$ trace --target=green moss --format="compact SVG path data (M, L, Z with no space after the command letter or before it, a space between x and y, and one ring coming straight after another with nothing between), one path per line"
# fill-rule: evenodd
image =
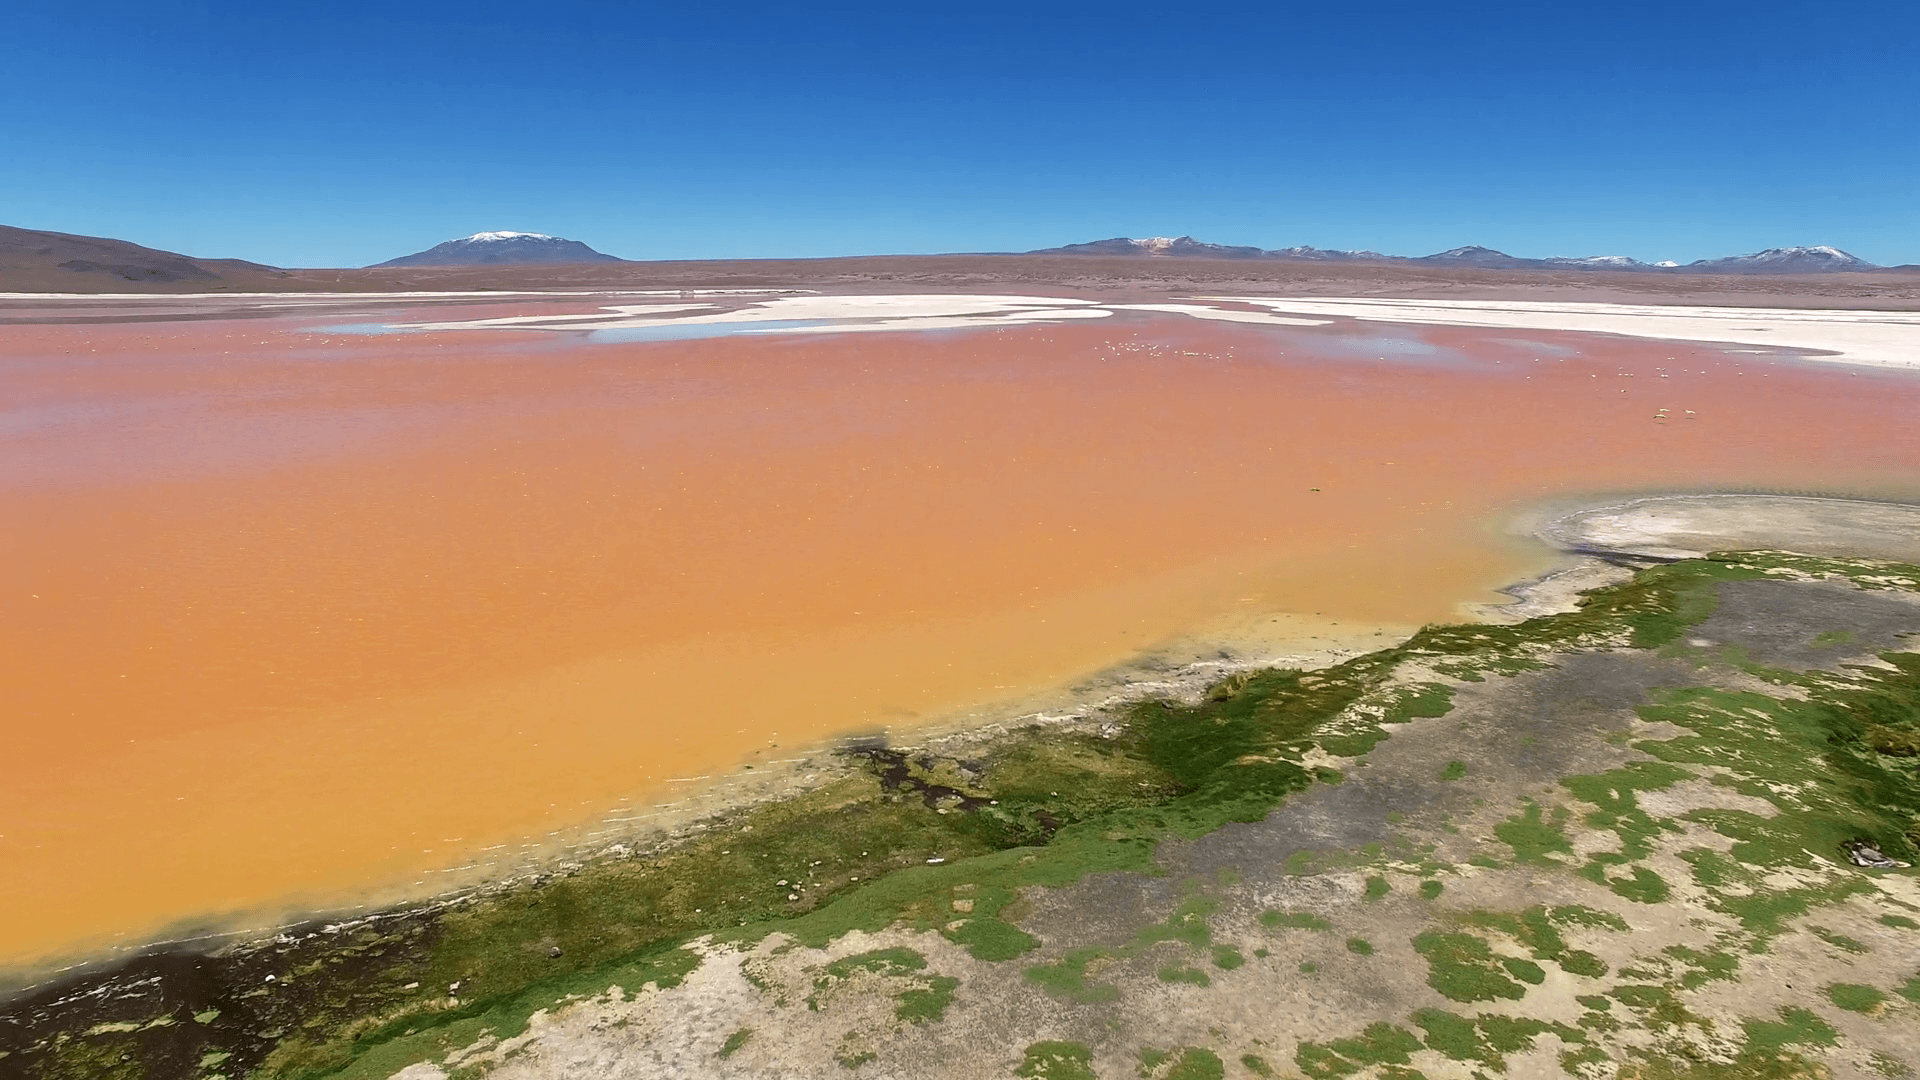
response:
M1523 809L1519 814L1496 826L1494 830L1496 837L1513 849L1516 859L1525 863L1555 864L1549 855L1555 853L1571 855L1572 849L1562 827L1568 815L1564 809L1556 807L1550 820L1543 819L1542 807L1532 800L1525 800Z
M1920 1003L1920 975L1909 979L1895 990L1898 994L1909 1001Z
M1814 1047L1829 1047L1837 1044L1838 1033L1812 1012L1802 1008L1786 1007L1779 1010L1779 1021L1750 1019L1742 1023L1747 1042L1747 1053L1758 1056L1777 1056L1788 1044Z
M1016 1076L1030 1080L1098 1080L1091 1064L1092 1050L1083 1043L1067 1041L1043 1041L1031 1044L1025 1049L1023 1062L1015 1071Z
M1871 986L1849 983L1835 983L1826 987L1824 993L1835 1006L1845 1010L1865 1014L1875 1012L1887 999L1887 993Z
M1865 954L1871 951L1868 946L1852 938L1842 935L1820 926L1810 926L1809 930L1828 944L1843 951L1857 955Z
M1559 1055L1559 1062L1563 1070L1572 1075L1585 1079L1606 1076L1610 1071L1611 1057L1597 1045L1589 1043L1563 1052Z
M1424 880L1419 887L1419 891L1422 898L1429 901L1437 899L1442 893L1444 888L1443 883L1437 880Z
M1257 919L1263 926L1276 929L1287 929L1330 930L1332 924L1323 917L1308 912L1287 912L1270 910L1262 913Z
M1358 937L1350 937L1345 943L1348 951L1361 956L1369 956L1374 954L1374 947L1366 939Z
M1608 878L1607 883L1611 890L1627 899L1646 904L1655 904L1665 901L1671 893L1665 881L1654 871L1645 867L1635 867L1629 878Z
M1706 1022L1686 1009L1669 987L1651 984L1625 984L1608 991L1609 996L1634 1010L1644 1024L1656 1030L1663 1030L1684 1025L1707 1026Z
M959 983L958 979L946 976L931 976L924 986L903 991L896 997L896 1017L910 1023L923 1023L942 1019L946 1008L951 1002Z
M1177 941L1194 948L1204 947L1212 941L1208 917L1218 909L1218 901L1206 896L1189 896L1163 921L1146 926L1136 933L1134 941L1137 946L1147 946L1166 941Z
M1113 951L1098 947L1083 947L1069 950L1055 964L1031 966L1023 973L1026 980L1035 984L1050 996L1082 1004L1090 1004L1118 1000L1118 988L1108 984L1088 981L1088 965L1112 958Z
M1184 1050L1161 1080L1222 1080L1225 1074L1224 1064L1214 1052L1206 1048L1189 1047Z
M1607 974L1608 967L1597 955L1581 950L1569 950L1560 954L1556 959L1561 967L1570 974L1593 978L1601 977Z
M1249 1053L1244 1055L1240 1058L1241 1064L1251 1073L1266 1080L1271 1080L1278 1075L1274 1067L1263 1058L1257 1055Z
M823 979L844 979L858 972L870 972L883 975L908 975L925 969L927 965L925 957L915 950L903 947L895 947L850 955L825 965ZM817 980L816 986L823 985Z
M754 1029L748 1028L740 1028L729 1034L718 1054L723 1059L731 1056L745 1046L752 1037Z
M1160 981L1164 983L1183 983L1203 987L1209 986L1211 981L1208 975L1198 968L1175 966L1161 967L1157 974Z
M1440 779L1444 781L1457 781L1465 778L1468 773L1468 765L1463 761L1455 760L1450 762L1441 770Z
M1425 1042L1428 1047L1452 1059L1462 1061L1487 1060L1490 1053L1486 1048L1473 1021L1442 1009L1424 1008L1413 1014L1414 1023L1425 1031Z
M1417 718L1437 718L1445 715L1452 710L1453 688L1441 683L1414 683L1397 687L1392 700L1388 704L1383 722L1397 724Z
M1885 914L1880 917L1879 922L1890 927L1906 929L1920 929L1920 923L1904 916L1893 914Z
M1448 999L1464 1002L1502 1000L1517 1000L1525 996L1525 989L1506 974L1486 940L1472 934L1427 931L1413 938L1414 947L1429 963L1428 984Z
M1524 959L1507 957L1500 960L1501 965L1516 979L1534 985L1539 985L1545 981L1545 972L1539 965Z
M1366 879L1363 896L1363 902L1376 902L1390 894L1390 884L1384 876L1371 876Z
M1684 973L1679 980L1680 988L1688 990L1696 989L1712 981L1731 981L1738 976L1739 958L1732 953L1721 951L1699 951L1684 946L1674 945L1662 951L1666 954L1673 957L1692 969Z
M1421 1009L1414 1014L1414 1022L1425 1031L1425 1044L1431 1049L1456 1061L1477 1061L1497 1070L1505 1070L1505 1055L1529 1049L1539 1034L1552 1033L1569 1045L1587 1042L1587 1034L1576 1028L1529 1018L1490 1014L1470 1019L1441 1009Z
M1215 967L1225 970L1237 969L1246 963L1246 959L1237 949L1230 946L1219 945L1213 948L1212 959Z
M1331 1080L1353 1074L1368 1066L1405 1065L1410 1059L1410 1054L1422 1048L1420 1040L1404 1029L1379 1021L1367 1027L1359 1037L1333 1040L1325 1045L1307 1041L1301 1043L1296 1050L1295 1061L1305 1075L1313 1080Z

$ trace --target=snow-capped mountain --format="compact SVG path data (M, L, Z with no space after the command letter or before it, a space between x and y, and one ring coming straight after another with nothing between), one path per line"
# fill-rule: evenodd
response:
M1737 273L1813 273L1875 270L1880 268L1839 249L1826 246L1784 247L1747 255L1697 261L1683 265L1671 260L1649 263L1624 255L1574 256L1523 258L1474 244L1420 257L1393 256L1371 251L1332 250L1303 246L1275 249L1215 244L1182 237L1118 238L1038 250L1027 254L1185 256L1304 260L1323 262L1381 262L1491 269L1531 269L1601 271Z
M1877 269L1876 265L1836 248L1828 246L1800 246L1768 249L1757 253L1709 260L1700 260L1686 265L1689 270L1716 272L1756 273L1806 273L1855 271Z
M1026 254L1113 255L1135 255L1169 257L1261 258L1270 259L1301 259L1319 261L1356 261L1392 259L1376 252L1321 249L1305 246L1268 250L1252 246L1225 245L1199 241L1190 236L1171 237L1115 238L1031 251Z
M582 263L620 261L617 257L598 252L582 242L529 232L493 231L447 241L424 251L375 264L376 267L396 267Z
M1115 238L1034 251L1028 254L1123 255L1253 258L1267 254L1257 247L1221 245L1198 241L1189 236L1174 237Z
M1551 266L1575 269L1609 269L1632 270L1649 269L1657 265L1678 265L1670 262L1663 264L1649 264L1628 256L1618 255L1607 255L1603 256L1571 257L1550 257L1537 261Z
M1319 249L1305 244L1288 248L1267 250L1264 255L1273 258L1296 259L1318 261L1378 261L1396 258L1369 250Z

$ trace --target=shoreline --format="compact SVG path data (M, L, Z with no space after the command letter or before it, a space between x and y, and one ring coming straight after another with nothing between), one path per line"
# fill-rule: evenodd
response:
M1235 675L1283 666L1309 672L1406 642L1420 627L1375 627L1370 624L1319 647L1295 633L1261 641L1204 632L1180 636L1061 686L945 715L905 730L853 729L794 749L779 762L739 763L722 772L685 779L686 793L606 830L604 817L552 831L535 853L517 853L454 886L425 893L389 892L352 907L318 907L217 930L218 918L199 917L204 930L59 958L46 964L0 969L0 1007L154 957L210 955L261 948L293 936L342 935L375 923L423 919L608 861L661 856L756 811L798 799L859 772L867 750L901 749L956 759L1021 733L1082 734L1110 729L1133 705L1157 699L1192 706L1212 687ZM1729 526L1744 527L1749 544L1712 550L1794 550L1776 542L1816 521L1842 536L1797 553L1920 562L1920 504L1875 499L1723 493L1647 493L1540 502L1511 516L1507 530L1558 554L1548 569L1496 590L1509 601L1460 605L1462 620L1508 626L1539 616L1576 610L1582 593L1626 580L1643 567L1705 555L1671 546L1676 537L1707 535L1730 541ZM1799 512L1784 528L1756 515L1785 506ZM1293 617L1294 628L1330 630L1339 623ZM1623 518L1643 530L1637 542ZM1649 517L1648 508L1665 511L1666 518ZM655 821L642 828L624 822ZM1278 621L1269 612L1256 621Z

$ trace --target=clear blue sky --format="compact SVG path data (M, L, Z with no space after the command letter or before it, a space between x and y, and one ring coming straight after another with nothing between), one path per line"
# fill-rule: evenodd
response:
M1781 245L1831 243L1879 263L1920 262L1920 3L1814 2L1253 3L683 4L544 2L8 2L0 7L0 223L123 238L168 249L296 266L362 265L480 230L519 229L563 235L627 258L710 258L1023 249L1118 235L1183 234L1230 243L1359 247L1413 255L1476 242L1521 255L1616 254L1683 261Z

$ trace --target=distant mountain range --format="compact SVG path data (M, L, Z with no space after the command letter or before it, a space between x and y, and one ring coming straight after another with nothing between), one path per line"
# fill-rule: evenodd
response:
M1467 267L1508 270L1526 269L1717 273L1772 273L1795 274L1875 270L1880 267L1833 247L1816 246L1775 248L1752 254L1694 261L1685 265L1674 262L1647 263L1627 256L1613 255L1573 257L1521 258L1481 246L1467 246L1420 257L1392 256L1372 251L1330 250L1304 246L1278 249L1210 243L1184 237L1116 238L1036 250L1026 254L1222 258L1327 262L1363 262Z
M0 291L85 293L263 291L337 289L353 281L377 288L413 280L385 275L362 276L362 271L283 269L243 260L200 258L114 239L0 226ZM1364 251L1318 249L1305 246L1277 249L1214 244L1183 236L1111 239L1029 252L1036 255L1229 258L1278 263L1362 263L1517 271L1570 270L1738 274L1812 274L1858 270L1902 274L1920 272L1920 264L1881 268L1833 247L1792 247L1686 264L1646 263L1624 256L1604 256L1526 259L1474 245L1414 258ZM501 231L475 234L376 265L380 268L438 267L595 266L627 263L576 241L535 233ZM956 256L902 256L901 258L963 258ZM479 280L466 273L460 281Z
M504 231L480 233L444 242L424 251L374 264L372 268L443 266L528 265L533 264L571 264L626 261L597 251L582 242L536 233Z

